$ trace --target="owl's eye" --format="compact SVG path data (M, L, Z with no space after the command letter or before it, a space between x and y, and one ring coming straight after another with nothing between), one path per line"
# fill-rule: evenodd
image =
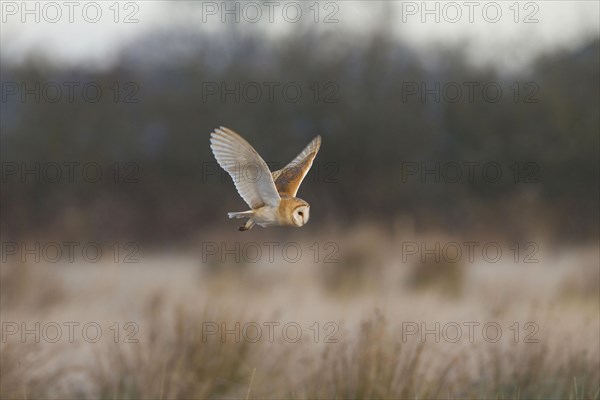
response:
M303 216L303 212L301 211L300 211L297 213L301 216Z

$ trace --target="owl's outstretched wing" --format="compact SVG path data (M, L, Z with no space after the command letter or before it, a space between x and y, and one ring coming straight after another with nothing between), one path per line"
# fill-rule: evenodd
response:
M280 198L269 168L265 162L251 145L237 133L225 127L221 127L211 133L211 148L217 161L222 168L229 173L233 180L239 194L252 209L260 208L265 205L278 206Z
M321 136L319 135L311 141L307 147L293 160L287 165L283 169L273 172L273 177L278 193L285 195L295 197L300 185L311 167L321 145Z

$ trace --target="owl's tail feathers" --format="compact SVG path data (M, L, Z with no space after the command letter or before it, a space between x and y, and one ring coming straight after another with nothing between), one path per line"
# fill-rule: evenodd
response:
M248 210L250 211L240 212L229 212L228 214L229 218L249 218L244 225L243 225L238 229L241 231L245 231L250 229L255 225L255 221L251 218L254 214L254 210Z
M251 211L237 212L229 212L228 215L229 218L239 218L237 219L244 218L250 218L254 215L254 211L250 210Z

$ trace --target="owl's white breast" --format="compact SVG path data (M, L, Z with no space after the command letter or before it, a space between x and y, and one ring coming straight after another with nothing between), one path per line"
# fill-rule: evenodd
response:
M268 226L279 225L279 208L277 207L264 206L256 210L252 218L257 224L264 227Z

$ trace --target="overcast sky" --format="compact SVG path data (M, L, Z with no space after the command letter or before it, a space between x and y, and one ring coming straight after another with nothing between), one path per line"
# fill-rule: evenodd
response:
M478 64L493 63L510 70L525 65L538 54L549 49L578 47L589 39L600 35L599 20L600 9L598 1L504 1L492 2L464 1L392 2L393 13L381 14L386 2L332 1L294 3L261 1L239 2L170 2L145 0L134 2L99 1L95 2L42 2L2 1L2 25L1 46L3 63L19 63L31 54L41 54L63 65L83 64L103 67L111 64L123 46L162 27L179 26L214 34L237 22L243 30L274 36L293 34L298 27L298 21L311 23L314 29L343 34L378 29L382 24L391 25L394 36L426 54L436 53L428 51L448 44L468 43L467 50L471 61Z

